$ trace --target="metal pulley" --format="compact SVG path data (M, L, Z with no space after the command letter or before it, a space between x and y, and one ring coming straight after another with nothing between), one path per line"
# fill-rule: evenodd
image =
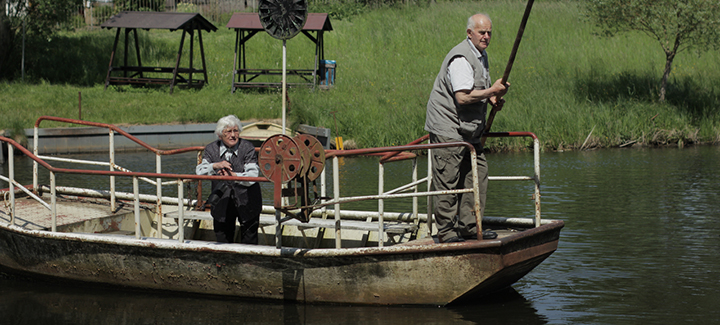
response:
M297 144L299 145L301 156L303 163L302 169L300 174L310 181L317 179L321 174L324 168L325 162L325 154L323 146L315 137L309 135L301 134L295 138Z
M260 168L263 175L271 181L285 183L296 178L302 178L312 181L318 178L321 174L325 165L325 153L322 144L313 136L302 134L294 138L282 134L278 134L270 137L261 145L258 157Z
M290 39L299 33L302 29L307 18L307 4L306 0L261 0L259 3L259 9L258 13L262 27L273 37L277 39L284 40Z
M313 209L313 205L320 199L315 181L321 174L325 166L325 153L321 143L315 137L308 135L300 135L294 138L279 134L269 138L262 144L258 156L258 161L263 175L274 183L274 206L277 210L303 222L308 222ZM315 198L310 198L313 193Z
M302 160L298 145L293 139L285 135L277 134L267 139L261 146L258 156L258 161L263 175L274 183L285 183L295 178L302 168Z

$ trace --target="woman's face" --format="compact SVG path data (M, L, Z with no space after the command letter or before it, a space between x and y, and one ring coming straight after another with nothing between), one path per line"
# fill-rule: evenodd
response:
M229 148L234 146L238 143L239 139L239 128L236 126L229 126L224 129L220 138L224 144L225 146Z

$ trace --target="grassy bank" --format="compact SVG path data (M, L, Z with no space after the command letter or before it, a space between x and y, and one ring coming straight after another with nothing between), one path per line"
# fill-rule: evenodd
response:
M512 84L505 107L496 117L492 131L533 131L547 148L556 148L616 146L632 142L649 145L720 142L720 54L685 52L675 60L666 103L656 101L664 57L659 45L645 35L631 34L610 38L594 37L592 26L585 21L575 1L536 1L509 80ZM425 106L430 89L444 55L463 38L465 21L470 14L480 11L488 13L493 19L494 34L489 51L492 77L500 77L507 61L526 1L497 0L477 2L446 2L395 9L378 9L332 22L334 30L326 34L325 47L326 58L338 61L336 86L330 91L311 91L305 88L291 89L289 117L295 125L301 123L331 128L346 140L352 139L361 147L404 144L424 134ZM150 89L125 87L103 90L103 83L115 31L102 30L59 35L50 40L31 41L26 62L28 82L0 83L0 129L31 128L37 116L48 115L75 118L79 117L78 98L82 92L82 119L119 124L140 124L214 122L220 117L232 113L243 119L280 118L282 105L279 90L245 90L230 94L234 33L224 27L227 22L215 22L218 32L203 35L208 65L210 84L201 90L177 90L170 96L166 88ZM180 34L163 31L143 33L143 65L172 66ZM248 44L248 68L281 68L282 43L263 33L255 36ZM306 68L312 66L314 44L300 35L288 41L288 68ZM528 141L492 140L487 143L494 151L526 147Z

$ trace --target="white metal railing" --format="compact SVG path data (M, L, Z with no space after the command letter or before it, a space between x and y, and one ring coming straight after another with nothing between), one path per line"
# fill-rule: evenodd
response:
M155 173L162 174L162 155L166 154L179 153L194 150L199 151L203 149L202 147L196 147L177 150L164 151L153 148L135 137L120 129L113 125L62 118L45 116L38 118L34 126L33 143L33 154L40 159L62 161L83 164L88 164L109 166L109 170L113 173L116 169L128 172L130 171L115 164L115 143L114 139L115 133L119 133L141 146L155 153L156 157L156 168ZM44 120L49 120L73 124L108 128L109 150L109 162L96 162L80 160L74 160L56 157L40 156L38 152L39 144L39 123ZM150 183L156 186L156 214L157 220L162 220L162 185L178 184L180 187L184 182L172 181L163 183L160 177L153 181L146 177L141 177L142 180ZM115 212L116 204L115 176L110 174L110 210ZM33 187L37 192L38 186L38 160L33 161ZM157 226L158 237L162 235L162 223L158 221ZM51 177L51 182L55 181Z
M443 144L408 145L396 147L374 148L331 152L328 156L333 161L333 198L316 205L322 215L328 214L327 205L334 205L335 227L335 240L337 249L341 247L342 235L342 219L341 204L365 200L378 200L378 246L382 247L387 237L385 231L385 216L384 201L390 199L412 197L412 212L410 220L417 223L421 220L418 211L418 197L427 196L427 214L425 215L428 226L428 234L432 235L432 196L442 194L474 193L476 205L475 210L480 230L483 217L479 208L478 193L472 189L462 189L446 191L431 191L432 183L431 149L446 146L466 146L474 152L473 146L463 142ZM170 200L162 195L162 185L178 184L178 198L173 202L178 204L178 224L181 230L184 223L184 207L196 202L184 199L183 184L191 180L213 179L234 180L268 181L264 178L248 178L170 174L161 174L161 153L156 154L156 173L133 172L125 170L115 170L112 134L115 132L110 130L110 163L47 157L59 161L110 166L110 171L58 169L50 166L37 156L37 125L34 140L34 153L25 152L29 156L34 157L33 170L33 191L37 193L40 188L37 184L38 163L42 163L50 172L50 186L51 202L49 205L14 180L13 144L19 146L8 138L0 139L8 143L9 163L9 178L0 175L0 179L8 182L11 188L9 192L11 223L15 224L15 187L19 188L51 210L52 216L52 232L57 231L57 209L56 198L58 189L69 192L73 189L56 186L56 172L64 173L105 175L111 177L111 185L108 194L113 202L119 194L115 192L114 176L132 177L133 185L132 197L120 192L122 199L132 199L134 203L134 210L136 226L136 238L140 237L139 201L153 201L157 204L158 236L162 236L162 205ZM385 165L389 160L380 159L378 176L379 182L377 195L340 197L339 159L344 156L348 156L399 151L405 150L428 150L428 165L426 178L418 179L417 156L413 155L401 159L412 159L412 179L410 183L385 191ZM532 133L500 133L500 136L525 136L533 138L534 156L534 176L489 176L490 181L533 181L535 185L535 214L534 227L541 225L540 208L540 194L539 141ZM140 194L138 183L141 178L152 182L151 178L156 178L157 193L155 197ZM327 165L321 176L321 196L325 197L327 189L326 174ZM474 188L478 187L478 175L473 167L473 176ZM418 185L427 183L427 191L420 193ZM184 231L178 231L179 241L184 241ZM472 166L476 165L475 155L471 154ZM162 178L170 178L174 181L162 182ZM368 214L366 220L371 221L373 216ZM80 192L84 189L74 189ZM111 210L116 210L113 204ZM279 228L281 223L275 224Z
M338 185L335 188L335 199L325 204L335 203L336 219L337 221L340 209L340 204L345 203L373 199L378 200L378 246L382 248L386 235L384 229L384 199L412 197L412 218L415 222L419 222L418 207L418 197L427 196L427 218L428 236L432 235L432 196L439 194L456 194L473 192L476 205L478 204L479 199L477 191L466 189L446 191L429 191L432 186L432 149L428 149L427 176L421 179L417 180L417 157L412 157L412 182L388 191L384 190L385 171L383 158L379 161L378 186L378 195L362 196L339 198L339 174L335 171L333 183ZM534 185L534 195L535 211L534 226L539 227L542 222L541 218L540 171L540 150L539 141L535 135L529 132L504 132L488 134L489 136L502 137L531 137L533 141L533 176L489 176L488 181L532 181ZM476 206L477 225L480 232L483 216L481 210ZM426 182L428 191L424 193L418 192L418 185ZM478 187L476 171L473 167L473 178L474 188ZM337 155L333 159L334 170L338 171ZM476 156L472 153L471 166L476 166ZM339 240L337 239L340 235L339 230L336 230L336 246L339 247ZM412 193L398 194L411 189ZM420 138L413 143L422 142Z

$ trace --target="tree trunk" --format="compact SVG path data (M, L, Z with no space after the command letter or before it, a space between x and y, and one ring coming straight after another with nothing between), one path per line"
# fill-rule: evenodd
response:
M6 4L6 0L0 0L0 79L3 79L5 71L4 67L8 58L10 52L11 46L11 42L9 21L7 17L5 12Z
M659 100L660 102L664 102L666 93L667 83L668 78L671 71L672 63L677 52L673 51L671 52L666 52L666 62L664 72L661 81L660 93Z

